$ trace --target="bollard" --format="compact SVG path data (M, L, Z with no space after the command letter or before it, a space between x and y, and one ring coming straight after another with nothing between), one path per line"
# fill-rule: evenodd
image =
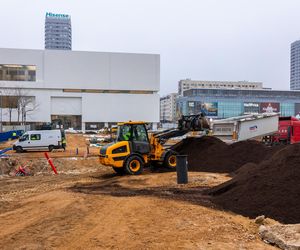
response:
M53 172L56 174L58 174L56 169L52 161L47 152L44 153L44 154L48 162L52 168Z
M187 184L188 182L188 176L187 159L187 155L176 155L176 162L177 180L177 184Z

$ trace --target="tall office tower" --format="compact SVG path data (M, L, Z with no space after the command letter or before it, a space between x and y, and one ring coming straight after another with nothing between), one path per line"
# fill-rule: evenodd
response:
M291 56L290 75L290 89L293 90L300 90L300 40L296 41L291 44Z
M45 49L67 50L71 50L72 48L72 36L71 21L71 17L70 15L62 14L55 14L48 12L46 13L45 24Z

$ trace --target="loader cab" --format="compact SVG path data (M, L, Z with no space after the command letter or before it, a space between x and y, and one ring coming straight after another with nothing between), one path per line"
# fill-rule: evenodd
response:
M130 145L132 153L133 152L138 152L142 154L146 154L150 152L150 145L147 131L146 126L146 124L142 122L129 122L127 123L119 123L118 125L117 138L117 142L126 141L128 141Z

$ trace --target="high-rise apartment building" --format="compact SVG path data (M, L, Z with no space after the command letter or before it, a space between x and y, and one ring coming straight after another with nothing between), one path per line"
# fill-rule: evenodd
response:
M71 21L71 17L70 15L62 14L55 14L48 12L46 13L45 24L45 49L67 50L71 50L72 48L72 36Z
M172 93L160 98L160 121L163 122L175 122L176 120L176 103L177 93Z
M291 44L291 55L290 76L290 89L293 90L300 90L300 40L299 40L297 41L296 41Z
M263 84L262 82L258 82L238 81L206 81L196 80L187 79L183 80L180 80L178 84L178 94L183 97L183 92L190 89L250 89L248 90L255 89L263 89Z

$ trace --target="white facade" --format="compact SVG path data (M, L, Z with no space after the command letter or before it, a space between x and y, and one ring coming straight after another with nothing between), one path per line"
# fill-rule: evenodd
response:
M51 115L77 115L81 116L84 130L85 123L110 122L116 122L130 120L143 120L149 122L159 122L159 97L158 93L160 86L160 56L153 54L140 54L118 53L45 50L0 49L0 65L32 65L36 66L36 81L22 81L0 80L0 90L2 94L9 89L21 88L26 91L27 95L34 97L37 108L27 116L27 121L34 122L51 122ZM8 121L7 111L3 109L2 121ZM14 110L13 120L16 121L16 110Z
M258 82L238 81L203 81L187 79L185 80L180 80L178 84L178 94L182 96L183 96L183 92L190 89L263 89L263 84L262 82Z
M160 121L165 122L175 122L176 120L176 99L178 95L176 93L172 93L170 94L160 98Z

